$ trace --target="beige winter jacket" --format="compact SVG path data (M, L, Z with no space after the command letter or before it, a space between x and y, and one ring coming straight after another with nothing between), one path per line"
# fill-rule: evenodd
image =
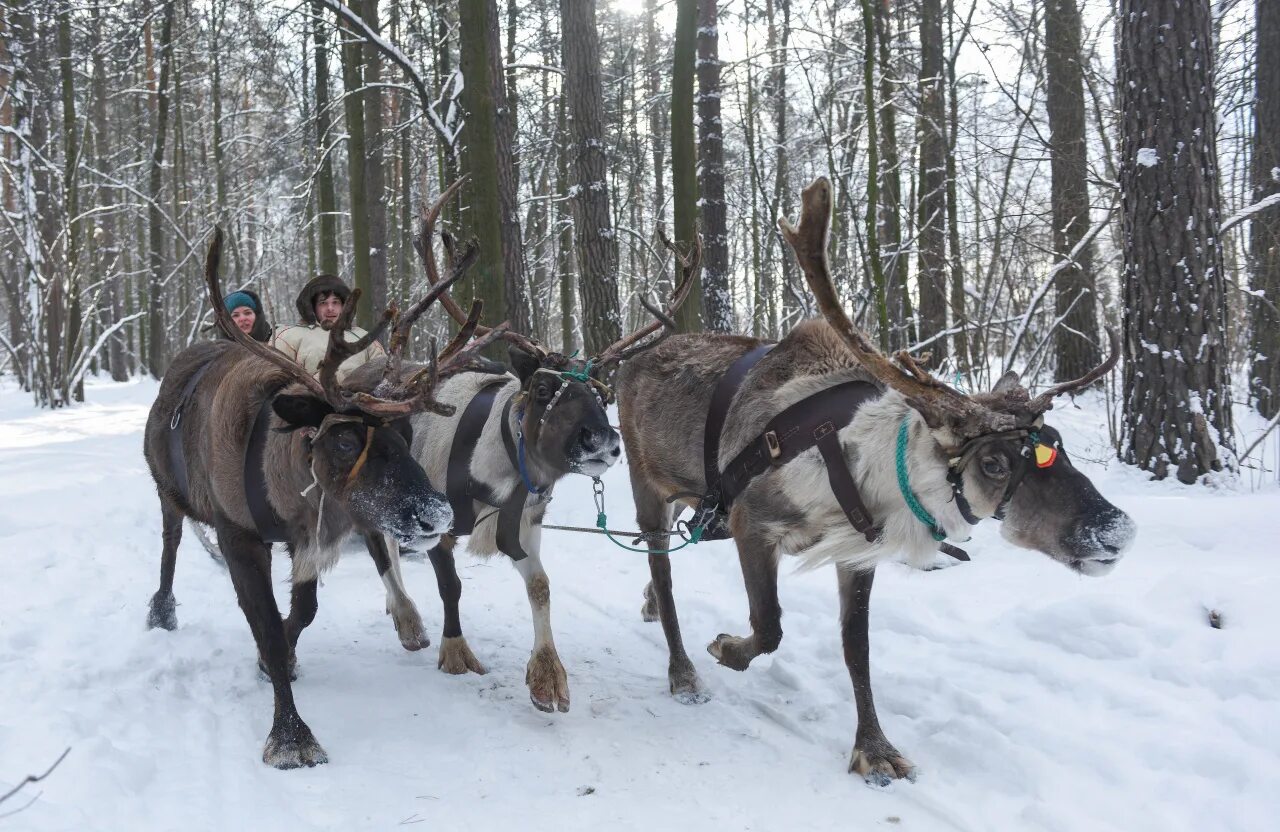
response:
M330 332L316 324L281 327L276 333L272 343L274 347L299 363L310 373L316 374L326 353ZM340 366L337 380L342 381L348 373L372 359L386 353L380 343L374 342L370 347L351 357ZM365 330L353 326L346 334L346 341L355 341L366 334Z

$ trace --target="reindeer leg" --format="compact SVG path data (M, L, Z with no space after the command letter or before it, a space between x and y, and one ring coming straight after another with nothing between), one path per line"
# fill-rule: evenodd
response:
M296 648L301 632L313 622L318 609L317 595L318 579L313 578L308 580L296 581L292 584L289 614L284 623L284 628L289 647L289 669L291 681L296 681L298 677L297 671ZM265 663L260 659L260 669L266 674Z
M885 786L894 778L916 779L914 766L886 739L880 726L874 705L869 666L869 602L875 570L859 572L837 566L841 609L842 640L845 660L852 680L858 719L855 742L849 765L849 771L858 773L870 784Z
M721 633L708 647L708 652L723 665L739 671L745 670L756 656L776 651L782 637L781 618L782 613L777 594L778 549L775 544L761 542L762 536L753 529L748 528L740 530L734 529L734 535L748 596L752 634L748 637L738 637Z
M446 673L460 675L470 671L482 675L486 673L486 669L473 654L462 633L460 625L459 606L461 583L456 570L453 552L456 545L456 538L446 534L428 554L437 577L438 588L444 609L444 628L437 666Z
M669 548L671 538L668 533L665 537L649 538L651 582L645 588L646 603L641 611L646 620L660 620L669 649L669 691L683 704L700 704L710 700L684 647L672 590L670 555L654 553ZM637 522L641 531L646 533L669 532L673 518L672 507L643 482L637 482L637 477L632 476L634 501L637 507Z
M160 584L158 589L151 599L147 620L147 629L160 628L171 631L177 628L176 603L172 590L176 564L177 550L182 537L183 514L176 506L161 496L162 522L162 554Z
M532 614L535 638L532 654L527 666L526 679L532 703L540 710L567 712L571 706L566 673L554 644L550 618L550 588L549 581L540 559L541 517L530 523L528 539L521 542L529 556L514 563L525 583Z
M398 542L380 533L364 534L366 545L386 588L386 612L391 616L402 646L410 652L429 647L430 641L416 606L406 591L400 569Z
M264 747L263 759L268 765L283 769L327 763L327 756L297 712L292 693L288 663L289 643L271 587L270 570L271 549L258 538L220 519L215 525L240 606L250 626L273 687L275 704L272 727Z

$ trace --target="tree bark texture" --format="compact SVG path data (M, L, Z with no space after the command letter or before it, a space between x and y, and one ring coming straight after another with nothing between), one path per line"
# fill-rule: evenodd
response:
M465 233L475 238L479 246L478 259L470 271L470 285L491 315L507 309L501 227L502 220L498 172L496 107L488 41L493 33L490 27L488 9L493 0L461 0L459 7L460 66L464 82L461 100L466 119L462 134L461 169L469 178L462 194L466 208L462 216ZM495 348L488 351L495 357L501 357L502 350Z
M1185 484L1222 467L1217 448L1231 444L1224 288L1220 247L1213 86L1214 56L1210 0L1120 0L1116 90L1120 118L1119 176L1121 185L1125 351L1123 459L1162 479L1172 473Z
M167 343L164 324L162 213L160 199L169 109L168 85L172 70L172 34L177 0L168 0L164 6L159 58L161 65L156 93L156 121L150 166L148 195L149 199L148 218L149 263L150 271L148 290L148 368L154 378L161 378L168 366Z
M371 43L364 43L363 76L366 89L362 94L363 106L365 149L364 162L365 209L367 217L369 238L369 254L370 316L379 315L388 305L387 193L385 181L383 124L384 120L384 98L382 90L376 86L381 82L381 51ZM361 17L368 27L376 33L381 31L379 19L378 0L361 0Z
M560 0L564 79L570 140L568 151L572 164L572 186L579 293L585 352L595 356L620 337L621 327L617 281L617 243L612 225L607 178L607 146L604 131L599 34L596 25L594 0Z
M721 115L721 84L718 54L717 0L698 0L697 37L698 124L699 198L703 244L702 283L702 329L713 332L735 332L732 291L730 285L723 138Z
M1250 347L1250 394L1262 414L1270 418L1280 409L1280 205L1255 214L1251 222L1252 289L1253 293ZM1272 0L1256 0L1256 86L1253 185L1253 199L1259 200L1280 192L1280 4Z
M698 185L694 119L694 101L696 34L699 0L676 0L676 17L671 90L671 142L673 237L678 244L691 245L697 234ZM702 329L702 297L701 276L695 276L695 282L676 319L680 331L692 332Z
M507 81L509 76L503 70L496 0L487 0L488 35L486 40L495 119L495 145L499 209L500 213L505 305L503 316L518 331L529 332L531 321L525 281L525 265L519 206L519 172L515 150L517 115L515 100L509 96Z
M318 268L321 273L337 275L340 268L338 256L338 209L331 153L326 152L330 139L330 128L332 123L327 36L329 26L323 17L323 5L313 0L314 77L316 151L318 160L315 182L318 219Z
M918 221L918 245L919 337L925 340L946 330L948 298L946 235L946 113L944 92L945 88L941 0L920 0L919 12L920 56L918 140L919 152ZM942 338L930 344L934 367L947 355L947 340Z
M1081 18L1076 0L1045 0L1047 107L1050 130L1051 194L1054 252L1054 261L1065 260L1090 228L1084 86L1081 53ZM1099 363L1095 276L1093 272L1091 246L1087 246L1074 258L1074 264L1060 271L1055 279L1055 313L1060 322L1053 333L1056 359L1055 381L1078 379Z
M348 183L350 198L350 218L352 245L352 282L361 292L357 307L356 319L359 326L369 330L374 324L373 289L371 279L371 243L366 175L365 100L361 90L364 78L362 40L341 21L343 44L341 49L344 90L344 107L348 136Z

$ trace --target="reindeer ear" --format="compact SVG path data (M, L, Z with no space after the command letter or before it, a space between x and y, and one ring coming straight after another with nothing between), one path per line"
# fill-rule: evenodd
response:
M996 393L1005 393L1017 389L1020 385L1020 377L1018 373L1012 370L1006 372L996 383L991 392Z
M325 417L333 413L334 409L327 403L316 397L308 395L281 394L276 396L272 403L273 411L293 429L307 427L318 428Z
M538 357L515 344L510 344L508 352L511 364L522 384L527 381L540 368L540 361Z

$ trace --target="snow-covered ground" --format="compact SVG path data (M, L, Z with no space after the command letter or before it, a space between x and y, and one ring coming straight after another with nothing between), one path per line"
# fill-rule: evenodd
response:
M159 509L141 453L142 429L155 384L92 385L87 405L59 412L36 411L9 383L0 397L0 792L72 749L55 773L6 803L1 830L389 829L401 825L473 829L563 829L1246 830L1276 829L1280 798L1280 490L1216 489L1153 482L1108 460L1100 411L1067 409L1051 418L1102 491L1139 523L1138 543L1110 577L1090 579L1001 541L992 523L979 528L968 564L928 573L882 568L872 607L872 664L880 716L888 737L919 766L919 781L874 790L844 770L856 723L850 684L841 658L834 574L783 569L784 641L743 675L720 667L701 649L716 633L746 631L746 602L735 554L726 543L703 544L672 557L685 641L714 699L700 706L679 705L666 692L666 649L659 625L639 619L646 560L588 537L549 531L545 545L558 646L569 672L573 704L569 714L540 714L527 700L523 669L533 637L522 583L507 563L462 557L464 631L490 674L453 677L435 669L441 609L429 564L407 561L404 574L433 635L428 651L404 652L383 609L383 588L367 555L351 552L323 582L318 618L299 644L298 706L332 760L316 769L279 772L260 763L273 701L227 575L187 533L177 562L178 631L145 631L146 603L158 581ZM589 481L565 481L550 510L551 522L592 523ZM632 522L624 465L607 476L611 526ZM278 597L288 600L283 557L278 557ZM1223 630L1208 627L1206 608L1222 611Z

